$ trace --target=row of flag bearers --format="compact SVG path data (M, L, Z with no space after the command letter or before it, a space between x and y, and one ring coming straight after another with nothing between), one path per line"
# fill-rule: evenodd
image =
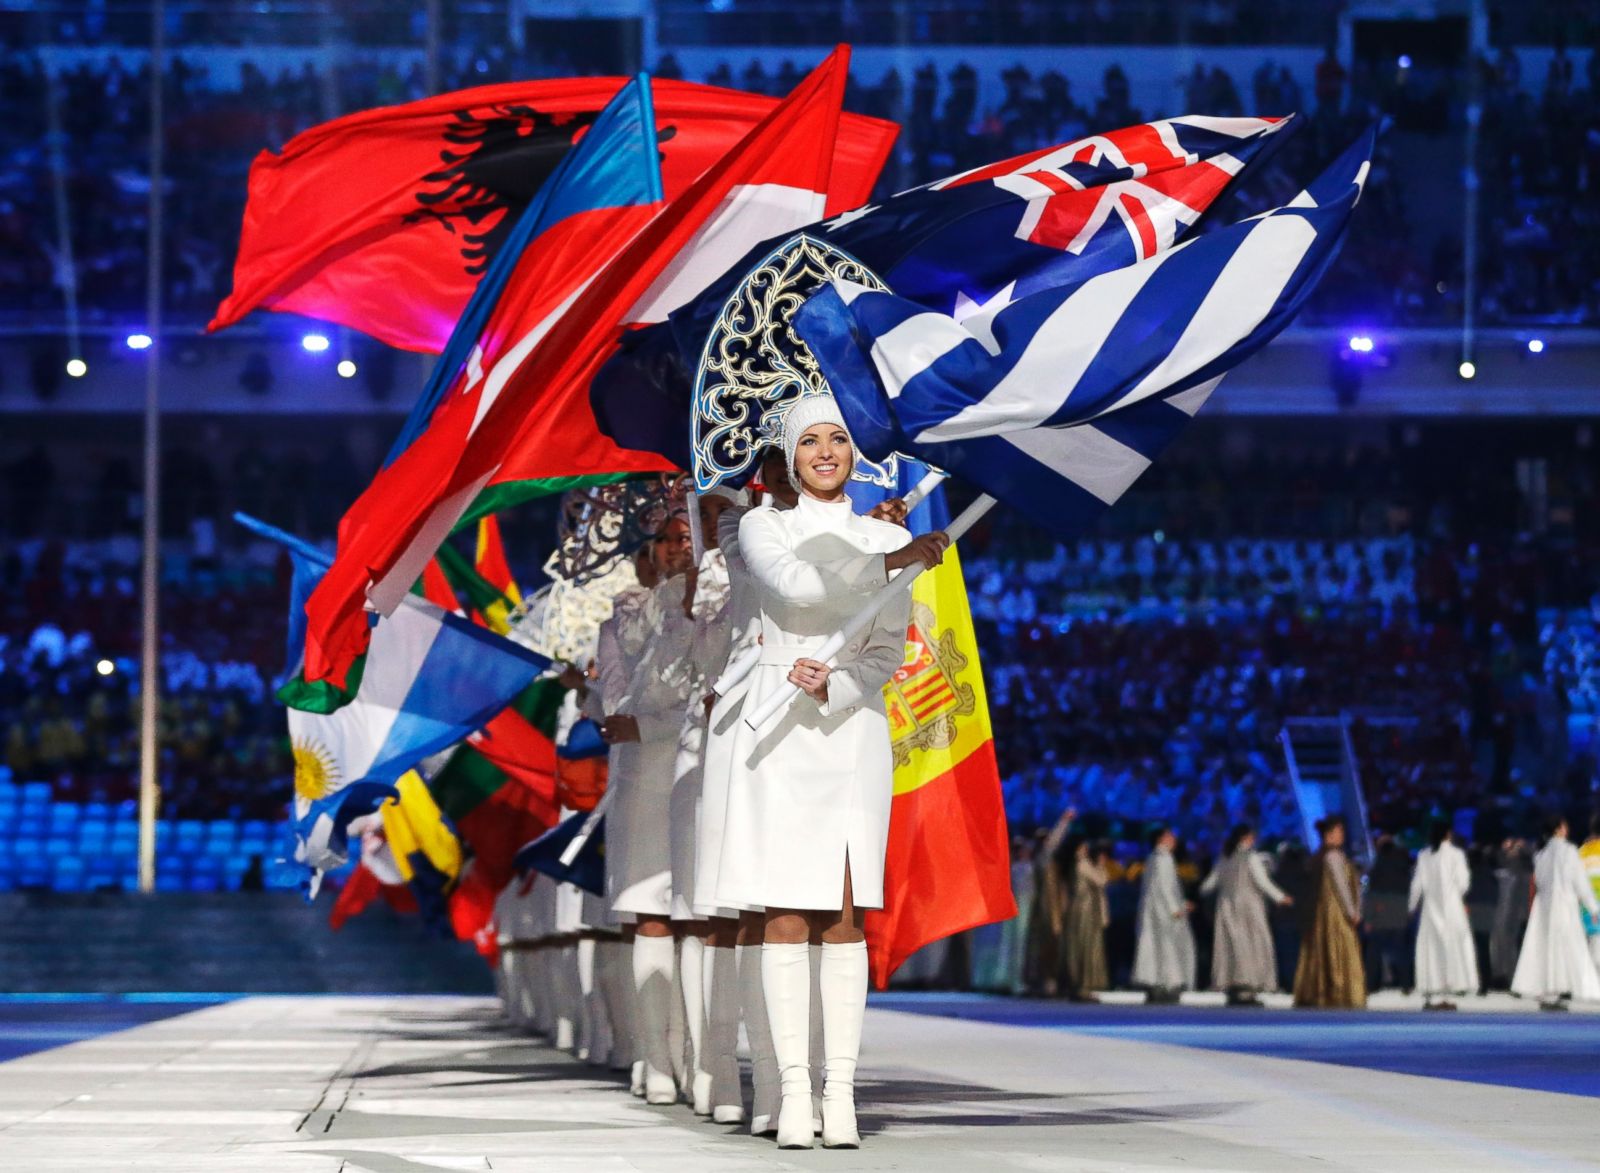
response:
M498 911L504 991L510 1013L594 1061L630 1068L633 1090L656 1105L687 1099L696 1113L727 1125L747 1119L736 1049L742 1023L754 1063L749 1129L792 1147L857 1145L854 1080L869 965L859 910L882 906L894 768L883 691L905 660L910 601L890 606L827 667L806 657L890 576L915 560L938 560L942 538L910 538L897 500L860 515L840 487L831 501L795 490L795 450L821 432L836 437L821 459L826 475L847 481L855 460L835 402L824 394L800 400L762 460L758 494L716 488L693 503L707 549L695 565L689 516L675 512L634 560L638 583L617 595L599 632L593 667L574 695L574 708L599 724L610 747L603 900L577 899L570 887L539 879L503 893ZM769 728L753 729L743 719L750 704L809 671L825 678Z
M408 787L461 827L474 857L417 864L442 897L458 875L493 893L506 855L502 822L475 816L494 800L528 826L553 823L561 791L541 698L554 675L547 660L471 630L448 583L431 606L413 598L455 531L530 498L685 468L705 487L746 476L743 447L757 426L771 444L760 478L766 500L716 490L661 526L599 634L592 674L571 684L567 720L586 714L609 748L604 896L589 900L540 881L499 895L508 1001L593 1057L628 1062L640 1094L730 1120L744 1109L731 1056L741 1020L756 1063L751 1128L792 1147L857 1145L854 1076L867 986L927 941L1011 915L1005 828L976 642L954 558L884 607L834 654L831 638L898 572L944 560L939 523L910 539L893 498L868 510L847 487L858 464L938 463L995 499L1070 539L1113 504L1198 411L1223 375L1288 324L1332 259L1367 177L1371 132L1290 203L1201 237L1185 234L1290 122L1283 117L1169 119L1035 149L869 205L896 126L842 112L850 53L841 45L780 102L647 78L552 80L521 93L480 91L337 119L256 160L234 289L214 329L259 306L313 313L441 357L381 472L343 515L336 554L297 578L291 651L300 857L314 869L343 860L351 821L389 801L403 772L422 769ZM337 177L367 211L332 228L293 214ZM456 220L476 226L487 209L499 213L480 256L458 248ZM765 722L747 719L791 688L804 694ZM535 197L497 190L498 163ZM444 899L458 933L478 920ZM449 191L481 193L487 203L453 204ZM515 166L489 145L517 141Z

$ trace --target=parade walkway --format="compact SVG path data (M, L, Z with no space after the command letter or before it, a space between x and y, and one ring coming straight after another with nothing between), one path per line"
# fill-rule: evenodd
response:
M490 1000L453 997L247 997L34 1052L0 1064L0 1168L37 1173L358 1173L494 1170L498 1173L798 1169L953 1171L1016 1170L1566 1169L1600 1167L1600 1113L1588 1097L1476 1081L1467 1067L1493 1061L1496 1039L1525 1063L1542 1038L1569 1063L1577 1049L1600 1054L1600 1017L1523 1014L1369 1015L1364 1026L1317 1014L1184 1008L1183 1012L899 995L875 1005L867 1020L860 1108L866 1144L860 1152L783 1152L731 1129L696 1122L684 1108L651 1108L624 1093L614 1078L507 1030ZM1448 1058L1457 1031L1472 1042L1451 1079L1352 1064L1351 1047L1435 1049ZM1242 1036L1267 1030L1292 1041L1297 1058L1284 1058L1260 1038L1238 1050L1223 1046L1237 1021ZM1586 1042L1554 1049L1555 1030ZM1326 1044L1330 1061L1311 1060Z

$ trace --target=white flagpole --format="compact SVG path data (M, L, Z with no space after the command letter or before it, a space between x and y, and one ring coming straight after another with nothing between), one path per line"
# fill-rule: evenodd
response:
M762 648L757 644L747 650L727 668L712 685L712 691L719 696L724 696L746 678L759 662ZM948 474L939 470L930 470L903 499L908 514L948 478Z
M690 531L694 569L698 569L704 557L706 549L701 515L699 505L699 494L693 490L688 490L685 495L686 501L686 517Z
M908 514L921 504L923 500L948 478L948 474L940 470L931 469L903 499Z
M139 836L138 841L138 888L143 893L154 892L156 884L156 835L159 800L159 711L160 698L158 592L159 588L160 368L165 356L162 326L162 239L164 150L163 91L165 61L164 0L155 0L151 10L149 192L147 237L146 330L154 345L145 353L146 373L144 421L141 611Z
M907 593L926 566L918 563L907 568L881 588L856 615L809 658L829 664L849 640L868 626L887 603L899 594ZM759 730L791 702L801 691L794 685L786 681L781 688L773 693L744 720L751 729ZM997 502L986 494L980 496L959 515L946 530L952 544L960 538Z

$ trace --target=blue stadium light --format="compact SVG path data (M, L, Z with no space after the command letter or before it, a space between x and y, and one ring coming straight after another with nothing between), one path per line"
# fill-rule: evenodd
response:
M152 336L142 333L134 333L127 336L125 345L134 350L145 350L150 348L153 344Z
M1406 71L1412 67L1412 58L1408 55L1402 54L1398 59L1399 68Z
M330 340L323 334L307 334L301 338L301 344L304 350L311 353L324 353L330 348Z
M1348 347L1351 351L1359 353L1369 353L1373 351L1374 347L1373 339L1369 336L1363 335L1354 335L1349 338Z
M357 372L357 365L352 359L343 359L337 365L336 369L339 376L346 379L354 377Z
M1538 338L1532 338L1527 343L1527 348L1530 353L1537 354L1542 354L1545 348L1545 344L1543 340Z
M80 358L75 357L67 361L66 368L66 373L73 378L82 378L87 372L88 368L86 362Z

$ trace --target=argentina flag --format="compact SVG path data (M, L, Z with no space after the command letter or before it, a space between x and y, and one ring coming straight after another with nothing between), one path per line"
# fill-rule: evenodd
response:
M1334 258L1366 179L1377 133L1373 127L1303 192L1283 206L1114 269L1014 298L1004 290L981 305L947 313L897 293L837 280L806 301L793 325L815 356L862 452L872 460L902 452L946 469L1020 510L1061 537L1076 536L1135 481L1203 405L1223 375L1287 327Z

